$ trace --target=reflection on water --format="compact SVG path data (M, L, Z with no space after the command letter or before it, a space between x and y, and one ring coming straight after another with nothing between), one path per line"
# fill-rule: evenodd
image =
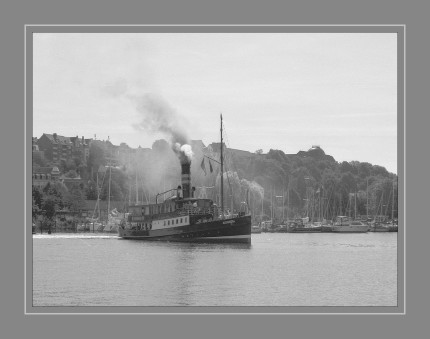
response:
M116 235L93 234L45 234L33 236L33 300L35 306L59 305L104 306L372 306L395 306L397 302L397 233L342 234L276 234L272 233L252 234L252 244L219 244L151 242L119 239Z

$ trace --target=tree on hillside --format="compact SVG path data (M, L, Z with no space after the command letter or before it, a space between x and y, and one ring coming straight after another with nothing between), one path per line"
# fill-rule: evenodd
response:
M80 185L73 185L69 190L69 192L66 199L67 199L66 203L71 211L78 211L84 208L85 206L85 198L84 191L78 186Z
M32 196L32 220L34 223L37 219L37 218L41 213L41 209L39 205L37 204L34 196Z
M68 170L70 171L66 172L64 176L68 178L77 178L79 176L77 172L75 171L77 170Z
M152 145L152 149L154 152L163 154L166 153L171 150L171 148L167 141L163 139L159 139L161 140L156 140Z
M104 166L106 165L105 152L103 148L96 144L91 144L89 152L88 163L88 168L91 169L94 174L97 173L98 170L100 166Z
M111 201L123 201L124 199L124 194L116 181L111 181L110 187L110 191ZM100 199L103 200L107 201L108 199L109 185L108 181L105 181L102 188L100 196Z
M41 227L45 229L47 228L51 229L52 225L53 227L54 219L55 215L58 208L58 201L59 203L58 197L51 195L47 195L43 197L42 204L42 211L41 209L42 215L42 225Z
M34 200L34 204L40 209L42 205L42 200L43 194L39 187L35 186L32 186L32 197Z
M349 163L347 161L343 161L340 165L340 172L342 173L353 172L354 170L353 166Z
M386 177L388 176L388 172L385 167L384 167L377 165L373 165L372 171L372 175L377 176L382 176Z
M363 179L369 177L372 173L372 166L370 163L364 162L362 162L357 164L358 174L359 177Z
M343 189L345 193L351 193L356 191L357 189L357 184L356 180L354 176L351 172L341 173L340 182L341 188Z
M94 180L90 180L87 185L85 191L85 198L88 200L97 200L97 196L98 194L97 189L97 185L95 181Z
M48 184L43 188L42 193L43 191L43 196L45 197L49 196L55 199L55 203L60 207L58 208L64 208L65 206L65 197L66 197L68 193L68 189L67 188L64 184L60 182L56 182L54 183L48 182Z

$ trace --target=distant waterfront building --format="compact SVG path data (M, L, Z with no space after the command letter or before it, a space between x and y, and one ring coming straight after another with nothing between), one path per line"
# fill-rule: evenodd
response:
M41 188L45 187L49 182L53 183L59 180L60 174L59 168L55 166L53 167L43 167L33 168L32 179L32 185Z
M36 148L43 153L47 160L51 161L54 164L59 166L62 160L66 161L74 157L81 158L82 163L86 164L88 160L90 147L92 139L86 139L82 136L80 139L78 136L74 137L69 137L61 136L56 133L50 134L44 133L39 139L33 138L38 140L35 144L33 141L33 152Z
M92 139L86 139L82 136L80 139L77 135L76 137L71 137L69 138L72 144L72 156L79 158L80 158L83 163L86 164L88 160L89 156L90 144L91 146Z
M255 155L255 153L252 153L248 151L238 150L240 149L226 148L225 142L224 144L224 150L225 150L231 154L234 155L242 157L251 157ZM220 153L221 145L221 143L215 142L213 143L212 143L207 147L212 151L216 153Z
M60 165L61 160L67 161L66 160L72 157L72 143L68 137L60 136L55 133L49 134L44 133L38 140L37 144L40 150L43 151L46 158L56 165Z
M37 143L38 139L35 137L33 137L32 140L32 156L33 162L40 163L44 162L45 157L44 152L40 150L38 145Z

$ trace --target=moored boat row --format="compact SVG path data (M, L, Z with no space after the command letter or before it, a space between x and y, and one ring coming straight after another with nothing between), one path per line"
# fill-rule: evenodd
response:
M265 222L261 224L260 228L262 232L277 233L285 233L283 232L292 233L355 233L378 232L397 232L398 228L397 223L384 224L374 223L367 223L361 220L354 220L346 216L338 216L332 224L324 223L309 223L307 218L298 218L283 225L274 226L269 222Z

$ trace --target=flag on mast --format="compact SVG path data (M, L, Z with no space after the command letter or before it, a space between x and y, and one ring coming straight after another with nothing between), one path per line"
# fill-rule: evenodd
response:
M207 174L205 166L204 157L202 160L201 167L205 174L206 175Z

